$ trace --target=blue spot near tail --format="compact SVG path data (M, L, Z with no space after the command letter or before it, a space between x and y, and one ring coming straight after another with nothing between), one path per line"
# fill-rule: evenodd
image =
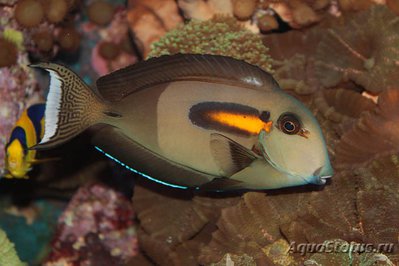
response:
M147 175L137 170L130 167L124 163L117 159L111 155L107 153L100 148L96 146L95 147L96 149L102 153L107 157L118 163L123 166L127 169L146 178L150 180L170 187L182 189L188 189L188 187L176 185L161 181L157 179Z

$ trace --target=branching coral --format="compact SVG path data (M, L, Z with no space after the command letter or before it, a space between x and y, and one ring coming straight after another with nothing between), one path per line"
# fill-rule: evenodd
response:
M225 55L244 60L248 62L259 66L267 71L271 71L271 59L267 54L268 50L263 44L260 37L243 28L234 18L226 17L216 17L210 20L201 22L197 21L192 21L185 25L182 25L166 34L160 41L153 44L151 53L148 55L151 57L167 54L184 53L195 53L208 54Z
M333 27L324 33L324 37L317 50L317 75L323 86L328 87L334 86L344 81L350 80L363 87L368 91L372 93L377 93L387 87L396 85L399 71L399 21L396 15L394 14L385 6L376 5L366 11L357 14L352 18L347 18L347 22L343 26Z
M14 247L14 244L9 241L6 234L3 230L0 229L0 265L3 266L25 266L26 264L21 261L18 256Z

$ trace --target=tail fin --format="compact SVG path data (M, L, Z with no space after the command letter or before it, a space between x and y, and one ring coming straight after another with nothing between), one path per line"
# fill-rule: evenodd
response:
M41 63L31 66L47 70L50 74L50 79L49 92L47 98L45 110L45 118L44 135L39 144L31 148L34 149L44 149L60 145L74 137L92 125L98 123L102 118L105 105L99 97L82 81L78 75L65 67L57 64L49 63Z

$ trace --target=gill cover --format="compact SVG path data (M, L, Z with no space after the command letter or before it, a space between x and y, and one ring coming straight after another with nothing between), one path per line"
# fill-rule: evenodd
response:
M294 176L302 179L304 183L310 183L321 184L326 181L320 180L320 177L332 176L332 169L328 155L325 142L320 128L314 116L305 108L293 108L290 113L294 114L298 118L300 127L306 132L306 135L296 134L288 134L282 131L279 127L279 117L285 113L281 112L275 114L274 120L275 125L269 133L262 130L259 136L259 142L265 158L270 164L278 170L283 172L291 176Z

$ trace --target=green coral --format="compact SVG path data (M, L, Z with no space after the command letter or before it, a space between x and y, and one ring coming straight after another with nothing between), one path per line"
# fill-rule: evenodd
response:
M6 28L3 32L3 38L13 43L21 50L23 49L23 45L24 39L23 34L21 31L15 30L11 28Z
M252 64L257 65L269 72L272 72L271 65L272 60L268 54L268 48L264 46L259 35L253 33L244 28L235 18L229 17L214 17L213 19L205 21L197 21L193 20L187 24L181 25L169 32L157 42L153 43L149 57L155 57L163 55L181 53L209 54L229 56L238 59L244 60Z
M25 263L21 262L17 254L13 243L8 240L6 233L2 230L0 228L0 266L22 266L26 265Z

